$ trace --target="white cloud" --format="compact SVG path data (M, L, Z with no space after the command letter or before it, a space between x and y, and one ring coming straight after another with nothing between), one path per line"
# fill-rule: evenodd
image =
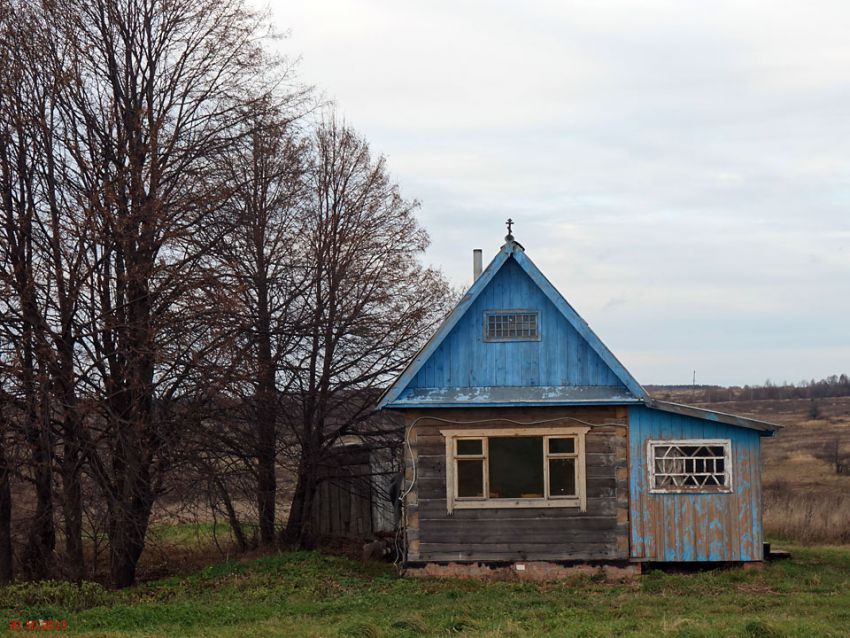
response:
M343 114L385 156L405 195L422 201L421 218L434 240L428 256L459 285L471 279L470 249L480 247L491 257L501 243L507 216L517 220L516 233L533 259L644 383L687 378L698 359L703 378L721 382L762 382L766 377L796 379L850 370L846 319L850 314L850 122L850 6L843 2L549 2L301 0L271 4L279 29L291 31L283 51L302 56L300 75L336 100Z

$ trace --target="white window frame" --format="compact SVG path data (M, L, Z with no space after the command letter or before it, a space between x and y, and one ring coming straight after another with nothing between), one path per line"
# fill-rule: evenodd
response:
M440 430L445 438L446 454L446 485L447 509L450 514L455 509L522 508L550 508L554 507L577 508L582 512L586 511L586 481L585 436L590 427L563 427L559 428L518 428L491 430L473 429L454 429ZM544 498L489 498L489 438L541 437L543 449ZM576 494L569 496L550 496L549 460L573 457L576 461ZM482 460L482 480L484 497L458 497L456 464L459 459ZM482 440L482 455L460 455L456 453L458 440L465 439ZM549 441L553 438L574 438L576 450L572 453L549 453Z
M667 440L653 439L647 441L647 463L649 471L649 492L657 494L705 494L732 493L734 489L733 479L732 446L730 439L673 439ZM656 487L655 452L656 447L667 447L670 446L703 446L724 447L724 465L725 485L719 486L672 486Z
M541 314L539 310L525 309L518 308L514 309L490 309L484 311L483 320L483 340L488 343L506 343L522 341L540 341L542 332L541 321ZM536 326L537 334L533 336L529 335L524 336L502 337L489 337L488 330L489 317L494 316L503 316L505 315L534 315L536 318Z

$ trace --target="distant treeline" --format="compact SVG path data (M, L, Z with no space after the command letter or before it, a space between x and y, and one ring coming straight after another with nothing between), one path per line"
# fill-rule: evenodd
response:
M797 383L775 383L769 379L762 385L751 385L726 387L713 385L656 385L647 387L654 395L672 391L688 391L690 400L700 402L718 402L742 400L807 399L850 396L850 377L845 373L838 375L832 375L820 380L801 381Z

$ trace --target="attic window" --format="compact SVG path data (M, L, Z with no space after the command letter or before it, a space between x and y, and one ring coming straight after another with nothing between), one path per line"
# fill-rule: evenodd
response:
M650 486L652 492L732 492L731 461L731 442L726 439L687 440L649 441Z
M484 335L485 341L497 342L508 341L540 340L539 323L539 312L524 310L491 310L484 313Z

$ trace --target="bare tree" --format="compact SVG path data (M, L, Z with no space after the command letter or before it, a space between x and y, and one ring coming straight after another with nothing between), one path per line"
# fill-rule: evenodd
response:
M79 582L85 574L83 538L108 539L111 583L120 588L133 583L157 498L171 487L169 472L187 469L203 479L213 512L226 516L242 549L250 546L232 492L234 482L256 502L260 542L270 544L275 536L278 462L286 459L298 477L285 540L309 547L316 540L310 517L328 450L347 434L363 434L380 387L403 366L447 310L451 294L442 276L418 263L429 240L414 218L416 203L402 199L381 158L373 159L364 140L331 117L306 139L293 123L307 92L283 86L288 70L263 51L264 16L248 10L242 0L5 0L0 9L0 444L0 582L12 579L12 497L15 481L26 481L35 497L21 559L30 578L64 575ZM65 561L57 561L55 518L60 521Z
M311 272L310 284L301 301L303 321L298 347L288 359L293 382L288 397L291 407L284 412L286 425L296 443L293 461L298 478L283 539L310 548L316 541L311 515L323 461L331 448L343 435L355 433L373 412L379 389L406 364L448 310L452 294L441 273L422 266L418 260L428 244L428 236L413 216L418 203L403 199L389 177L384 158L372 158L365 140L332 116L319 125L310 143L303 234L298 245Z
M4 5L0 21L0 49L4 63L0 72L0 190L2 194L2 236L0 240L1 278L5 294L1 303L3 320L0 329L11 347L6 353L6 368L14 373L5 377L14 383L6 395L17 398L18 408L13 419L5 421L17 427L31 453L25 477L32 484L35 494L35 511L30 523L28 537L22 556L28 571L34 578L45 578L49 572L56 539L53 518L53 442L49 396L49 347L46 323L45 290L40 284L45 265L36 236L41 230L40 206L41 202L38 167L41 159L36 118L32 115L45 100L44 87L50 84L29 72L27 28L32 26L30 15L15 5Z
M91 472L107 502L112 584L121 587L132 584L153 507L190 405L208 400L217 386L199 372L215 367L201 365L227 336L219 329L227 299L217 287L216 274L203 266L214 237L199 243L197 230L212 222L229 193L209 176L243 130L246 96L259 95L261 71L274 62L264 56L258 42L263 17L248 11L241 0L86 0L82 2L62 0L44 5L45 27L61 46L53 49L52 63L68 80L56 100L63 119L63 151L73 163L77 201L85 205L75 221L88 232L83 266L88 275L75 313L80 332L79 381L99 411L86 431L85 454Z
M220 247L223 274L231 278L237 297L234 319L240 330L239 371L232 386L247 418L244 422L237 419L218 431L233 456L241 447L243 459L255 473L260 543L268 545L275 541L276 466L277 460L279 395L286 390L287 375L283 373L282 366L295 344L299 309L298 301L306 283L307 273L299 265L298 242L303 185L302 142L292 120L293 108L301 94L289 95L288 104L259 104L252 110L248 133L234 148L226 164L229 181L234 187L227 207L235 224Z
M0 384L0 585L10 584L13 578L13 558L12 517L12 498L11 487L13 472L13 456L11 452L13 445L12 427L8 415L8 402Z

